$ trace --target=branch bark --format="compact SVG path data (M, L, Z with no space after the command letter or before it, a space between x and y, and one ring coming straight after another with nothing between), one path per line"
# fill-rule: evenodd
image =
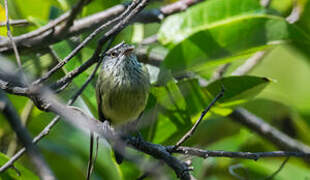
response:
M310 153L310 147L298 141L293 139L275 128L270 125L258 117L254 115L246 110L242 108L236 108L228 117L235 121L244 125L259 134L263 137L270 141L277 146L286 150L296 151L306 153Z
M7 118L10 125L25 148L29 155L30 159L39 175L41 179L46 180L54 180L55 178L52 172L46 163L43 157L37 148L32 142L31 137L29 133L25 127L23 127L21 120L18 115L17 111L15 109L12 104L2 90L0 92L0 101L1 107L0 109L6 118Z
M63 26L60 24L68 19L70 12L64 14L50 23L34 31L13 38L16 45L20 50L25 51L30 50L32 51L45 49L48 46L75 35L77 35L97 28L104 23L116 17L125 11L127 7L125 4L121 4L112 7L106 10L84 18L74 21L73 25L65 32L61 27ZM197 3L201 2L201 0L181 0L166 6L161 7L160 9L156 9L145 11L140 14L138 14L132 22L137 22L150 23L159 22L165 17L178 12L182 11L191 6ZM8 39L2 39L0 42L0 53L12 53L12 48L9 43Z

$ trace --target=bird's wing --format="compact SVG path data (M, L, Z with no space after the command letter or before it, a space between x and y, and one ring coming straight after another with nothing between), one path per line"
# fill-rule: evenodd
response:
M102 111L103 106L102 104L103 90L102 92L100 83L97 82L96 87L96 96L97 102L98 112L98 116L100 121L104 121L106 120Z

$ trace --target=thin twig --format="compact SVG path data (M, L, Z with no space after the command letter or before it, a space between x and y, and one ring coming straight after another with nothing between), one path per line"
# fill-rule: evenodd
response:
M28 96L30 93L28 88L12 85L12 84L15 84L10 81L5 81L4 79L0 79L0 87L1 89L6 91L7 92L12 94L24 96ZM3 78L2 76L1 78Z
M17 62L18 66L20 71L22 71L22 66L20 58L16 45L14 41L11 33L10 26L8 11L8 4L7 0L3 1L5 2L5 10L6 20L7 34L10 40L10 42L13 48Z
M32 101L30 100L28 100L24 108L23 109L23 110L20 117L21 118L21 122L24 127L26 126L27 122L28 121L32 111L34 107L34 105ZM12 140L11 140L9 145L8 146L7 150L7 154L9 157L15 154L17 147L18 144L16 135L15 134Z
M264 180L272 180L284 167L287 162L288 162L289 158L290 157L286 157L284 161L283 161L278 169L271 175Z
M149 0L142 0L140 4L139 2L137 6L135 3L138 3L134 1L123 14L127 14L122 20L111 29L105 33L99 41L98 41L96 49L92 56L89 60L88 60L82 65L69 73L64 77L51 86L54 90L55 89L62 86L73 79L75 77L86 69L98 60L98 56L100 53L103 46L106 41L113 37L126 27L129 23L132 18L145 7L148 1ZM38 82L44 79L45 78L39 78ZM50 76L48 75L45 77L47 78ZM128 13L126 12L132 10ZM135 7L134 8L134 9L131 8Z
M139 44L143 45L147 45L149 44L156 43L158 41L158 37L156 33L155 35L150 36L142 40L143 41Z
M296 151L307 153L310 153L310 147L288 136L270 125L263 120L253 114L242 108L236 108L228 117L235 121L244 125L259 134L263 137L272 142L279 147L287 150Z
M43 138L48 135L51 129L56 125L60 118L61 117L57 115L33 140L33 144L35 144L41 140ZM71 98L68 102L67 104L70 105L72 105L82 93L94 77L96 72L98 68L98 66L96 66L96 67L92 73L81 87ZM0 168L0 173L3 172L14 164L14 162L20 158L26 150L25 147L23 147L7 162L2 166ZM112 42L111 40L107 46L106 51L110 48Z
M68 31L64 32L61 27L60 23L65 21L69 16L69 11L60 17L51 22L47 25L42 27L37 30L28 33L20 36L14 37L14 40L20 50L24 50L29 49L33 52L34 51L43 49L50 45L58 42L66 38L92 30L97 28L104 23L118 16L126 10L126 5L121 4L110 8L104 11L94 14L84 18L74 21L74 24L70 27ZM184 10L184 7L188 8L193 5L203 1L197 0L183 0L164 6L159 9L155 10L150 10L151 12L146 11L146 13L135 15L135 22L140 19L136 17L143 16L144 20L145 18L149 19L149 23L157 22L159 21L158 17L167 16ZM13 49L8 45L10 44L7 40L3 40L5 41L0 42L0 53L10 53ZM160 12L159 14L154 12ZM147 16L153 16L148 18Z
M90 132L90 148L89 153L90 151L88 163L87 174L86 179L89 180L91 176L93 170L94 164L95 164L98 151L98 138L96 142L97 142L96 149L95 158L93 161L93 155L94 133L92 132ZM102 58L101 57L97 64L91 76L93 76L89 79L92 79L95 75L101 64L102 60ZM104 55L108 48L109 49L113 41L113 39L112 38L109 42L105 51L103 54L103 57Z
M99 136L96 136L96 147L95 151L94 162L92 167L91 172L93 171L95 167L95 163L97 159L99 148L99 143L100 141Z
M228 68L231 64L232 63L226 63L226 64L219 66L218 69L216 69L212 75L211 80L212 81L218 80L218 79L222 78L224 74L227 70Z
M302 7L297 0L294 0L293 4L293 8L289 16L287 17L286 18L287 22L290 22L288 23L293 24L297 22L300 18L302 10Z
M24 19L18 19L16 20L10 20L9 25L12 26L25 26L30 24L30 22L28 20ZM8 25L6 23L6 22L0 22L0 27Z
M257 66L264 58L267 54L268 51L267 50L265 51L260 51L256 53L251 57L243 64L237 68L234 72L231 73L231 75L240 76L249 73L253 68L257 67Z
M102 122L93 118L86 113L79 111L75 108L69 107L62 104L51 94L47 92L41 92L40 96L44 97L45 101L48 101L50 111L62 116L62 118L74 126L84 131L92 131L104 138L108 139L108 140L114 142L115 138L119 137L112 128L107 121ZM140 151L150 155L157 159L162 160L170 167L173 169L178 177L183 180L189 180L190 178L189 170L186 164L174 157L168 152L164 146L158 144L154 144L141 140L141 138L131 137L127 137L126 141L130 146Z
M68 18L67 21L66 21L64 26L62 28L64 29L61 31L65 31L68 30L69 27L72 26L74 21L77 16L81 11L82 10L84 5L85 5L87 0L79 0L79 1L71 10Z
M68 12L62 15L58 18L50 22L46 25L36 30L30 32L13 38L14 42L18 45L16 46L27 46L31 44L31 42L27 42L32 39L35 41L36 41L36 39L42 35L45 37L52 36L52 33L56 27L58 25L63 22L68 18L70 13ZM7 50L11 49L8 45L9 42L5 41L1 42L0 43L0 48L7 49Z
M90 180L91 174L92 174L93 162L93 151L94 137L94 133L92 132L90 132L90 143L89 154L89 158L88 162L87 171L86 180Z
M310 152L305 153L307 152L294 151L296 152L290 151L282 151L262 152L239 152L219 151L214 151L204 150L199 148L191 147L180 146L176 148L173 147L175 146L166 146L167 150L171 153L176 153L194 156L200 157L202 158L217 157L234 158L251 159L256 161L261 158L274 157L297 157L301 158L310 159Z
M270 5L272 0L260 0L261 7L262 6L266 8L269 8Z
M51 76L59 69L62 67L72 59L82 48L86 46L87 43L91 40L104 29L110 25L122 19L126 14L127 16L128 11L132 10L136 5L136 2L138 1L133 1L129 7L128 7L124 13L123 13L118 17L110 21L109 21L102 25L94 31L77 46L74 50L70 52L70 54L63 59L64 60L60 62L49 71L43 75L43 76L32 83L32 85L37 85L41 83L47 79ZM111 33L105 36L106 38L107 39L116 33L119 33L115 31L119 29L115 29L117 28L110 30L109 32L113 31L113 34ZM102 49L97 47L93 57L97 57L99 54L101 50ZM99 46L103 46L104 42L103 43L99 43L98 47ZM124 19L122 22L125 21ZM120 28L119 32L121 30Z
M241 164L237 164L229 166L229 170L228 168L230 174L239 180L247 180L243 177L242 177L235 172L236 169L244 169L243 165Z
M224 87L221 87L221 91L219 93L204 110L201 114L201 116L199 118L188 132L176 143L175 148L176 148L181 145L189 138L193 135L198 126L206 114L211 108L224 94Z
M41 179L48 180L54 180L55 178L52 172L46 163L43 157L37 148L32 142L31 137L29 133L25 127L23 127L22 123L15 108L14 108L12 104L6 96L1 90L0 92L0 100L4 105L4 106L1 111L2 111L5 116L8 120L9 123L16 134L18 138L26 149L30 158L31 161L35 167Z

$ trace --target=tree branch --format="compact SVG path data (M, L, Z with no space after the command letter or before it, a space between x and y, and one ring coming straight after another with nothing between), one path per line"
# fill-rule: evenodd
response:
M212 151L191 147L180 146L176 148L173 147L175 146L168 146L167 149L170 153L175 153L187 155L195 156L203 158L214 157L238 158L247 159L257 160L261 158L274 157L296 157L308 159L310 158L310 152L307 153L303 152L293 152L283 151L263 152L238 152L218 151Z
M20 70L21 72L22 70L22 66L19 54L17 48L17 47L14 41L13 40L12 33L11 35L10 25L8 11L8 4L7 0L4 0L5 6L6 23L7 31L7 35L11 44L13 48L14 52L17 62L18 66Z
M260 63L264 58L267 54L267 50L265 51L260 51L256 53L245 62L245 63L238 67L235 71L231 73L231 75L240 76L248 73Z
M60 118L61 117L57 115L39 134L33 139L32 143L35 144L41 140L44 137L49 134L50 130L56 125ZM98 69L99 65L97 65L93 71L92 73L81 87L71 98L68 102L67 104L70 105L72 105L82 93L94 77L96 72ZM13 157L0 168L0 173L5 171L7 168L12 167L12 166L16 160L18 160L23 154L26 150L26 148L24 147L18 151ZM107 46L106 50L109 49L112 42L111 40Z
M113 142L118 139L118 135L109 124L108 121L102 122L91 117L85 113L81 111L77 111L77 109L66 106L57 101L55 97L51 94L47 92L43 92L39 94L46 101L50 104L49 109L52 112L61 116L65 120L74 126L86 132L90 131L94 132L100 136L101 138L105 138ZM183 180L187 180L191 179L187 165L171 155L164 146L158 144L154 144L144 141L139 138L133 137L128 137L125 141L130 145L136 149L140 151L150 155L157 159L164 161L167 165L173 169L178 177Z
M31 84L33 85L37 85L41 83L52 75L59 69L62 67L72 59L82 48L86 46L86 44L105 28L114 23L124 18L124 16L136 6L138 1L133 1L129 7L118 17L102 25L93 32L78 45L74 50L70 52L70 54L63 59L64 60L60 62L49 71L46 73L40 78ZM121 31L125 26L122 28L114 28L109 31L103 36L106 37L105 41L99 42L95 52L92 58L96 60L101 50L101 48L105 42L107 40L113 35ZM132 16L126 16L130 18L128 18L121 21L118 24L127 24L131 17ZM118 25L114 26L115 27Z
M0 90L0 102L2 105L1 110L5 116L8 120L9 123L19 139L27 151L31 161L35 167L41 179L48 180L54 180L55 178L52 172L46 163L43 157L37 148L32 142L31 137L29 133L25 127L23 127L22 123L17 113L17 112L9 100L3 92L4 91Z
M229 118L248 127L267 139L268 140L279 147L284 149L289 150L307 153L310 153L310 147L298 141L291 138L285 134L271 126L267 123L265 122L261 119L242 108L236 108L229 116Z
M118 16L126 10L126 5L121 4L112 7L106 10L92 15L78 20L74 21L73 25L66 31L64 32L61 27L60 23L64 22L68 18L70 13L68 12L46 25L42 27L37 30L12 38L20 50L29 50L34 51L43 49L50 45L75 35L80 34L87 31L92 30L97 28L104 23ZM146 11L136 16L134 22L138 22L141 21L145 23L159 22L162 18L181 11L197 3L201 2L201 0L182 0L166 6L161 7L160 9L155 9ZM9 40L5 39L0 41L0 53L12 53L12 48L9 44ZM147 21L141 19L143 19L150 19Z
M12 26L25 26L30 24L31 23L27 21L29 20L23 19L18 19L14 20L10 20L9 25ZM0 28L2 26L6 26L7 25L6 22L0 22Z
M175 148L176 148L181 145L189 138L193 135L198 126L203 119L206 114L216 102L217 101L224 95L224 87L222 87L220 92L217 95L211 102L204 110L201 114L201 116L199 118L188 132L176 143Z
M289 158L288 156L281 164L279 168L271 175L264 180L272 180L284 167L287 162L288 162Z

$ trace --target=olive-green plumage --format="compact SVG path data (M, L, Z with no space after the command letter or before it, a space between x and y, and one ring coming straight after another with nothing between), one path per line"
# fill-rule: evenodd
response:
M148 97L150 85L149 74L146 68L138 62L137 57L133 52L134 47L123 43L117 47L115 47L107 53L103 60L103 64L96 85L96 94L99 114L99 118L101 121L108 120L114 127L122 125L122 127L126 127L126 123L137 120L144 109L146 105ZM123 160L124 146L116 142L113 146L116 161L120 164Z
M133 46L122 44L120 46L109 52L107 54L103 60L103 64L97 81L96 90L96 94L98 106L98 110L103 114L104 118L110 121L112 125L121 125L127 122L136 120L143 111L146 105L149 92L150 83L149 78L149 74L146 68L142 64L138 62L137 57L133 52Z

